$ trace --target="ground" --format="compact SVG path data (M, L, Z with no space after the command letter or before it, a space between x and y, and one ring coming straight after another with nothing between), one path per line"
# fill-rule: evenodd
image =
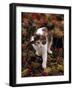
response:
M23 52L22 65L22 74L21 72L22 77L26 77L31 76L29 77L34 76L48 76L59 75L63 75L64 73L64 62L63 53L63 49L57 49L53 50L53 54L48 54L47 63L47 68L45 69L42 68L42 58L38 56L37 57L34 51L35 50L28 49L30 50L25 50L24 54Z

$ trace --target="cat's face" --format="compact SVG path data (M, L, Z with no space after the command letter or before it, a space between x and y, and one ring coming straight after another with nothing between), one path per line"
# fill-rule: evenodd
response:
M42 35L35 35L34 38L34 42L35 40L34 44L38 46L41 46L46 44L46 37Z
M48 35L47 28L46 27L42 27L42 28L37 29L31 41L35 41L34 42L35 45L40 47L45 45L47 43L47 39Z

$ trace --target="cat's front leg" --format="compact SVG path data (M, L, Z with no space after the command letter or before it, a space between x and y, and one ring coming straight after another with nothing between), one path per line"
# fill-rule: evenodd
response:
M46 48L44 49L43 50L42 57L43 61L42 63L42 67L44 70L47 66L47 48Z

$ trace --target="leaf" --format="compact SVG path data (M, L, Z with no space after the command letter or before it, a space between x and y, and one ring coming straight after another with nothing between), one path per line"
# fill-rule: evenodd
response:
M33 68L37 68L40 67L40 63L34 62L32 62L31 65Z
M21 74L22 76L22 77L30 75L29 74L29 69L27 68L28 69L24 69Z
M64 72L64 66L59 64L58 64L58 68L57 66L58 71L60 71Z
M50 73L52 71L50 67L46 67L48 68L44 69L44 72Z

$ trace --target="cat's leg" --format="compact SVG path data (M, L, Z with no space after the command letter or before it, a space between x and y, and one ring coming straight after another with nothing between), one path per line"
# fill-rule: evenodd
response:
M43 62L42 63L42 67L44 70L47 66L47 47L45 47L44 49L43 47L42 56Z
M36 55L41 56L39 54L38 47L36 45L32 44L32 45L36 52Z
M51 40L48 44L48 53L52 54L52 52L51 47L53 42L53 38L51 38Z
M51 43L48 48L48 53L52 54L52 50L50 49L51 47Z
M32 45L36 52L36 56L37 54L39 57L38 48L35 44L32 44ZM34 36L32 36L30 40L31 42L34 41Z

